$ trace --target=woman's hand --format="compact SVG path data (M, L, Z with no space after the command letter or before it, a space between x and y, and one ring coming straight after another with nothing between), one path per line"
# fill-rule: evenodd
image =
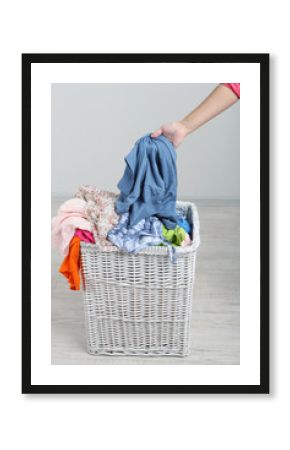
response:
M219 84L200 105L195 108L194 110L181 120L163 125L157 130L151 134L151 138L156 138L162 134L170 140L175 148L179 146L187 135L191 133L210 120L238 101L239 97L233 90L223 84Z
M170 140L175 148L179 146L190 131L188 127L181 121L175 121L177 122L168 123L163 125L157 130L152 133L151 134L151 138L155 138L163 134L166 137Z

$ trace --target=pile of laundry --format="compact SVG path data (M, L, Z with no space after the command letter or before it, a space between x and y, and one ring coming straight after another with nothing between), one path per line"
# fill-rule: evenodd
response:
M148 133L138 140L131 151L125 158L126 166L123 176L118 184L120 194L98 189L93 186L81 185L73 198L63 203L58 210L57 214L52 220L52 244L56 247L64 258L59 270L68 280L70 289L80 290L80 241L96 245L100 251L115 251L117 247L125 252L134 253L151 246L164 245L168 247L168 252L172 262L176 262L176 247L190 245L193 229L186 216L186 212L176 206L177 181L176 158L176 152L172 144L166 137L162 136L152 139Z

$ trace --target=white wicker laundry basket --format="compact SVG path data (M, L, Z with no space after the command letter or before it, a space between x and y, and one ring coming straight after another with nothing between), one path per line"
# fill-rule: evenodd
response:
M83 283L87 349L90 354L98 355L102 354L115 355L142 355L155 356L165 355L186 356L189 352L189 340L196 253L200 241L198 212L194 204L187 202L177 202L177 206L182 208L186 212L188 220L193 224L193 239L192 244L186 247L176 247L177 255L177 263L172 263L169 258L167 247L159 246L150 247L136 254L129 254L121 251L117 248L110 252L100 251L92 244L81 243L81 270Z

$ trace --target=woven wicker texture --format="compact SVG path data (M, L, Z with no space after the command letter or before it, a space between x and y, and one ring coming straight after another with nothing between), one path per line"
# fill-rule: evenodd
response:
M199 243L199 222L197 210L194 204L186 202L177 202L177 206L182 208L186 212L188 220L194 224L194 233L192 245L177 248L177 262L173 264L170 260L167 248L157 246L143 250L137 254L129 254L121 251L117 248L111 252L100 251L92 244L81 243L81 269L83 282L85 318L87 341L87 349L90 354L129 355L165 355L184 356L189 353L189 337L196 253Z

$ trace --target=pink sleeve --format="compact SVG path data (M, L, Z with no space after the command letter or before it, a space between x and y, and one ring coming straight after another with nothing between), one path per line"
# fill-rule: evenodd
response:
M240 83L222 83L229 88L235 93L238 98L240 98Z

